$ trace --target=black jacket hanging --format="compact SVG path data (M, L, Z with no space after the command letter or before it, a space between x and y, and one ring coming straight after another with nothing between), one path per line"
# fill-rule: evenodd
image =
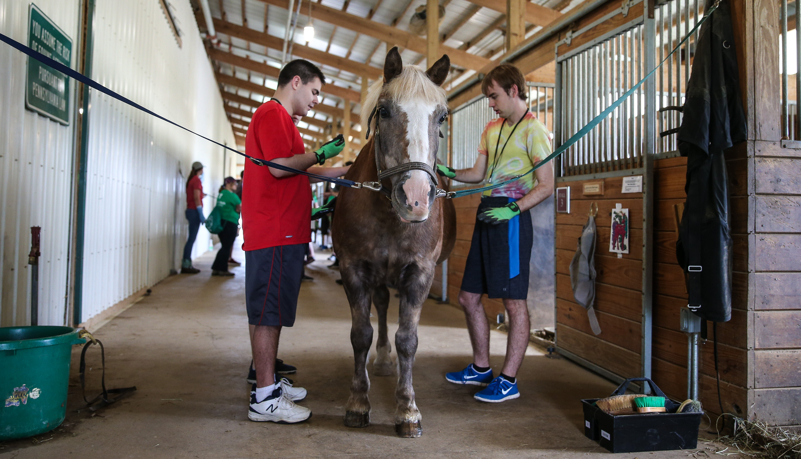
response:
M729 227L728 182L724 152L735 143L746 140L746 121L739 89L738 70L729 3L725 0L701 28L683 109L683 119L678 135L679 149L682 155L688 157L686 185L687 198L681 223L677 252L678 261L687 274L688 306L698 315L707 320L725 322L731 319L732 259L731 252L732 244ZM707 9L714 3L708 0Z

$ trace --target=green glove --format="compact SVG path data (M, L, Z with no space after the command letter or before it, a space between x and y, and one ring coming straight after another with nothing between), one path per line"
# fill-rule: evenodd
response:
M505 206L486 209L479 214L477 218L484 223L495 224L505 223L517 216L520 215L521 212L516 202L511 202Z
M453 179L456 177L456 171L452 168L438 163L436 166L437 166L437 172L440 176L444 176Z
M318 164L323 165L325 161L337 155L343 151L345 145L345 141L343 136L340 133L338 136L322 145L319 149L315 151L316 157L317 155Z
M311 220L315 220L320 218L325 215L333 212L335 207L336 197L330 196L326 204L318 208L313 208L311 215Z

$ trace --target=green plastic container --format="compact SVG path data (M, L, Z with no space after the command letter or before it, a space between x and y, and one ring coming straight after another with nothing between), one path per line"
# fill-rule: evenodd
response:
M50 326L36 326L32 327L0 327L0 441L27 437L47 432L59 426L65 420L71 355L71 345L84 343L84 338L78 338L78 331L70 327Z

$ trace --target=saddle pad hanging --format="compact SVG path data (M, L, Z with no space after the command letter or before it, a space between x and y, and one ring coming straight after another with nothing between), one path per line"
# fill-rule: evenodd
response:
M594 267L594 258L596 243L596 227L594 215L590 214L578 242L577 250L570 264L570 275L572 288L576 302L587 310L589 322L594 335L599 335L601 331L594 309L596 271Z

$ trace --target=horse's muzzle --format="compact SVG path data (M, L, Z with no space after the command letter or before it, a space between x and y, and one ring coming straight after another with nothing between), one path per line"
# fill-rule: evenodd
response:
M436 196L436 183L433 182L428 174L420 170L416 170L405 173L398 179L393 187L392 197L391 199L393 207L403 221L417 223L426 221L429 215L429 212Z

